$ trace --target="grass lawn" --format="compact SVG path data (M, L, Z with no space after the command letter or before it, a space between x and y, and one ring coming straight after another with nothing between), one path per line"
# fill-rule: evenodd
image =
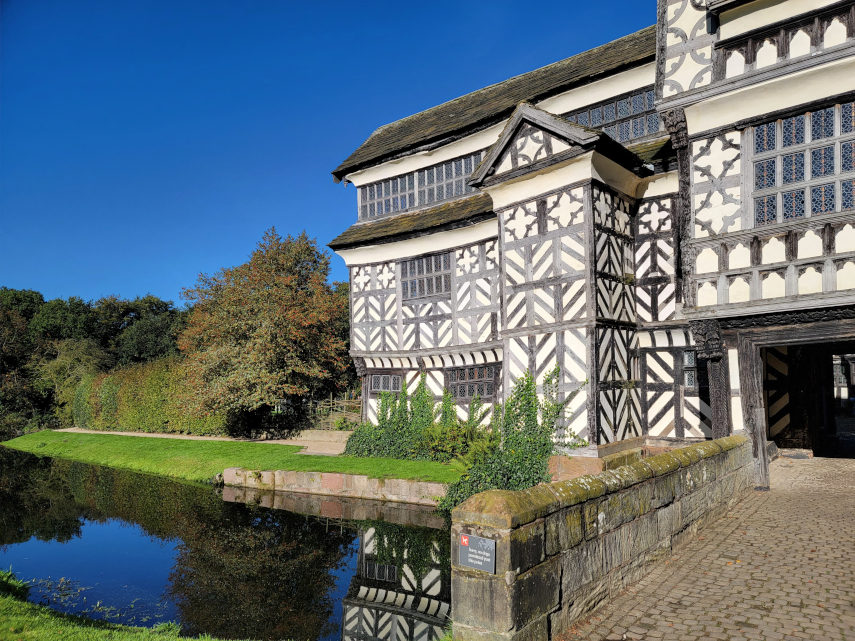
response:
M407 461L392 459L299 455L300 447L272 444L220 441L202 441L110 435L99 435L44 431L16 438L1 445L44 456L76 460L87 463L156 474L173 478L199 482L206 482L229 466L258 470L278 470L326 472L336 472L367 475L372 478L395 478L450 483L460 478L460 472L447 465L433 462Z
M0 641L166 641L189 638L178 636L175 626L163 625L158 629L123 626L70 615L64 615L44 606L39 606L0 594ZM201 637L212 641L216 641L211 637Z

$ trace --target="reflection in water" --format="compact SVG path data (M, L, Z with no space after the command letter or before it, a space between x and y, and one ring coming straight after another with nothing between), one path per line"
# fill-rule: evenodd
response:
M67 555L72 548L77 561L63 579L83 588L82 595L107 593L99 607L73 599L53 599L52 608L140 625L151 625L163 620L156 615L140 617L141 612L165 611L180 622L185 635L209 634L224 638L283 639L321 639L330 638L431 640L441 636L448 617L449 589L448 531L385 522L387 516L400 522L406 512L399 505L384 513L383 505L354 502L337 506L326 497L322 503L340 515L364 514L376 520L328 519L310 499L279 495L260 504L285 504L304 513L260 507L257 500L247 504L223 499L210 487L174 482L151 476L22 454L0 447L0 566L12 565L23 579L47 580L45 562L58 564L56 552ZM162 554L146 554L153 542ZM434 517L416 513L417 523ZM98 545L81 545L96 538Z

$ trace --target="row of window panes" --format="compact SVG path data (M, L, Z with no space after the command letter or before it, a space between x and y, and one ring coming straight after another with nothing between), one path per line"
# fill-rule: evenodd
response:
M397 213L474 192L467 182L472 173L481 161L482 152L477 152L425 169L367 185L359 188L359 219L367 219L393 213Z
M815 179L836 174L835 145L831 145L793 153L755 162L755 171L754 190L761 190L777 186L777 170L779 157L781 162L781 181L783 185L802 182L806 179L806 153L810 161L809 179ZM855 171L855 139L840 143L840 171L843 173Z
M806 189L798 189L780 193L781 198L780 205L777 198L778 194L755 198L755 225L773 224L778 221L778 211L780 207L783 222L804 217L808 214L807 206L810 205L810 214L814 215L837 212L836 199L836 183L829 183L820 185L811 186ZM847 179L840 182L840 210L843 211L855 208L855 200L853 196L855 192L855 179ZM807 199L809 194L809 203Z
M840 105L840 123L839 134L835 134L835 107L828 107L820 110L757 126L754 130L754 153L759 154L819 140L831 138L837 135L844 135L855 131L855 101ZM809 133L810 139L805 139ZM780 121L781 127L777 128Z
M402 379L400 375L379 374L371 375L371 381L370 390L373 392L400 392L402 385Z
M452 397L456 399L470 399L476 396L483 398L494 396L494 387L499 369L495 366L476 366L465 368L455 369L448 371L448 388Z
M406 261L401 263L402 298L415 298L438 294L450 293L451 287L452 253L444 253Z
M654 110L654 90L650 90L616 101L611 102L564 116L570 121L591 128L601 129L614 139L622 142L660 131L661 127L658 114L654 113L646 113Z
M697 372L695 368L697 367L696 354L694 351L684 351L683 355L684 357L684 387L691 389L695 389L697 386Z
M375 580L390 582L397 582L397 567L394 565L379 564L372 561L366 561L365 566L365 578Z

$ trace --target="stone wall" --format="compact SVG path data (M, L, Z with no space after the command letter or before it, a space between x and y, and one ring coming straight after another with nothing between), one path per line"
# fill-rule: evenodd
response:
M750 441L742 434L682 448L592 476L540 486L523 491L488 491L472 497L452 511L452 596L453 634L455 640L517 639L521 640L550 639L645 575L653 565L667 559L674 549L693 536L701 525L719 518L754 487L754 468ZM496 540L496 573L492 574L459 566L458 542L462 533Z
M307 494L311 494L419 504L419 505L436 506L437 500L445 495L447 488L446 484L399 479L377 479L362 475L338 473L300 472L280 470L272 471L249 470L235 467L226 469L223 473L223 484L227 486Z

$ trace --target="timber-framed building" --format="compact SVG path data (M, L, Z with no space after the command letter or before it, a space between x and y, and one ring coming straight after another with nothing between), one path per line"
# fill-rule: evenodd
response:
M350 268L352 353L364 382L366 418L376 417L376 394L414 384L423 372L436 395L450 389L463 414L475 393L488 402L499 401L527 369L539 380L558 363L562 394L583 387L569 407L565 429L588 440L591 456L649 439L711 438L746 429L754 439L759 485L767 485L766 443L815 449L834 440L834 359L855 349L855 145L855 2L849 0L659 0L655 25L602 46L380 127L333 172L334 178L357 186L356 222L329 244Z

